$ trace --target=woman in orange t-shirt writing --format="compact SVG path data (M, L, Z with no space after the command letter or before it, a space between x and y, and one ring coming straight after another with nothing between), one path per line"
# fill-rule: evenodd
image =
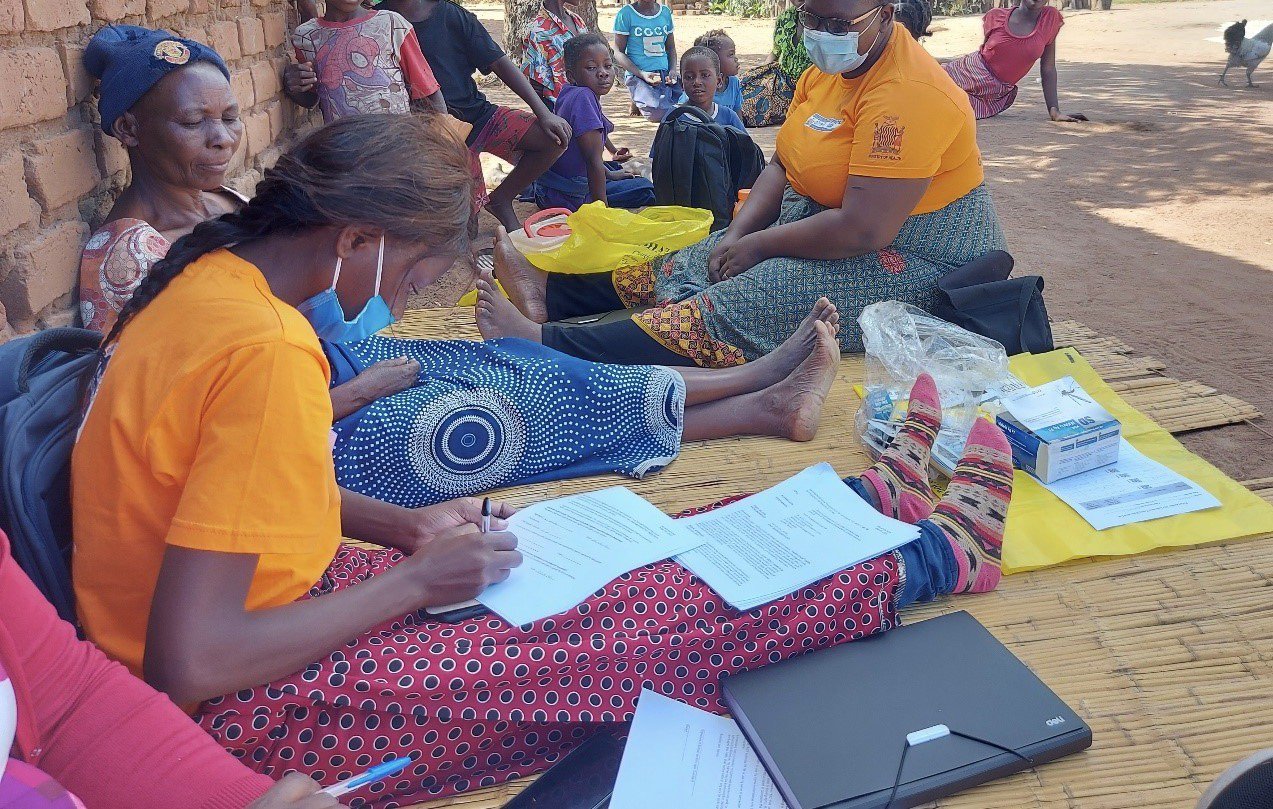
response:
M983 18L984 42L977 51L944 63L943 68L967 94L978 119L990 118L1004 111L1014 103L1020 82L1038 61L1046 106L1051 120L1061 122L1087 121L1086 117L1078 112L1067 116L1061 112L1057 94L1056 39L1064 22L1061 12L1047 4L1047 0L1018 0L1012 8L992 8Z
M807 0L798 11L804 43L814 64L800 79L772 161L755 183L747 201L728 229L653 264L585 276L540 273L505 244L496 252L496 272L512 303L487 282L479 283L478 321L485 337L520 336L583 358L613 362L722 367L752 361L771 351L793 333L818 298L825 295L842 313L841 350L862 351L857 317L865 305L895 299L927 309L936 299L938 279L946 272L1006 245L983 176L974 117L967 97L895 18L895 5L874 0ZM589 326L560 326L548 321L639 306L633 318Z

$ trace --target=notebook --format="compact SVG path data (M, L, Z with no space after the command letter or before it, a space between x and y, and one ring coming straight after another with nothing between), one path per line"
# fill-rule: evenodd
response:
M1093 739L1088 725L967 612L957 612L724 679L721 690L726 704L791 809L858 809L911 807L1087 748Z

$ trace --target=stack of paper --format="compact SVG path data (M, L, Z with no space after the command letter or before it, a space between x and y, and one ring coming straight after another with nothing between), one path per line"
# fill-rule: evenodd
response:
M784 596L845 568L887 553L919 537L918 528L881 515L851 490L825 462L806 469L781 484L723 508L677 521L697 538L696 547L675 558L715 590L726 601L739 610L748 610Z
M734 720L711 714L649 690L641 692L610 803L610 809L643 809L671 807L678 809L785 809L786 804Z
M1098 530L1218 507L1220 501L1197 484L1143 455L1124 439L1120 446L1118 462L1043 485L1050 491L1073 508L1081 517Z
M688 549L702 541L647 501L623 486L538 503L516 513L509 521L508 530L516 536L524 561L505 581L488 587L477 599L511 624L522 625L568 610L618 576Z

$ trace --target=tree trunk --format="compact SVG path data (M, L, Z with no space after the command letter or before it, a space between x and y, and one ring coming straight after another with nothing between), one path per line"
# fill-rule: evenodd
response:
M504 0L505 18L505 48L514 63L520 64L523 51L523 39L533 20L542 7L541 0ZM598 30L598 14L595 0L580 0L570 5L583 19L587 29L594 31Z

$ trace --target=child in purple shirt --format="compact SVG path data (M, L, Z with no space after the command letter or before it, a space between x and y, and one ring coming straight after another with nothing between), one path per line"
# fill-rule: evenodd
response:
M605 39L596 34L584 34L567 41L564 50L565 71L569 83L562 88L557 100L556 113L569 123L573 136L566 150L553 166L537 180L534 187L536 203L542 208L559 207L574 211L589 201L600 201L611 207L636 208L654 204L653 184L648 180L618 168L618 164L606 164L602 153L614 128L601 109L599 98L612 90L614 73L610 48Z

